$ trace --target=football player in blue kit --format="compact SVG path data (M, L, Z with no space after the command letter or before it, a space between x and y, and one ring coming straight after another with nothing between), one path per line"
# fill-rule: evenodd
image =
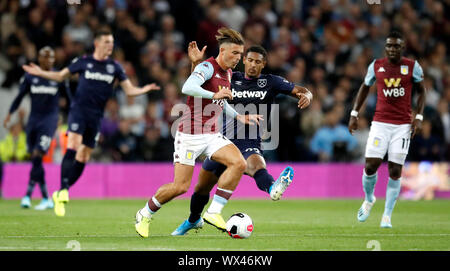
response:
M270 110L275 98L279 94L289 95L299 99L298 104L299 109L307 108L312 100L312 94L308 89L294 84L279 76L260 73L266 64L267 51L262 47L257 45L248 48L243 59L246 73L238 72L233 72L231 84L232 88L233 99L228 101L240 115L246 113L241 111L248 109L247 105L254 105L258 112L250 112L254 114L260 114L258 105L267 105L267 115L263 118L269 120ZM246 174L254 178L259 189L269 194L272 200L279 200L292 181L294 173L292 167L288 166L281 173L276 181L267 171L262 149L260 131L256 131L256 136L252 136L248 126L244 127L232 120L224 119L223 133L239 148L247 163ZM199 179L191 198L190 215L171 235L183 235L191 229L199 228L204 224L201 216L204 206L209 202L209 193L216 183L218 178L225 169L224 165L206 158L199 174ZM188 49L189 57L194 67L202 60L206 46L200 51L195 41L190 43ZM225 230L225 222L222 226L212 225L221 230ZM230 128L233 134L230 138Z
M69 200L69 195L68 190L79 178L84 170L85 164L90 158L92 151L95 147L97 136L99 132L100 124L106 103L113 93L114 89L114 82L117 78L121 87L128 96L135 96L143 94L153 90L158 90L160 87L153 83L140 87L135 87L127 77L123 69L119 63L110 58L113 51L114 43L114 39L112 33L108 30L101 30L95 33L94 46L94 51L92 55L74 59L70 65L58 72L54 71L44 71L34 64L26 65L23 66L24 70L31 74L53 80L57 81L61 81L73 74L79 74L77 90L72 101L68 119L68 146L61 165L61 186L60 190L53 193L54 209L56 216L65 216L65 205Z
M65 90L70 98L70 91L67 79L64 83L59 83L53 80L49 80L26 73L21 80L18 94L10 106L9 112L4 120L4 127L6 128L10 120L11 116L18 108L25 95L30 94L31 100L31 112L26 126L27 142L28 151L31 155L32 166L26 195L21 201L21 207L26 208L31 208L31 197L35 184L38 183L42 194L42 199L39 205L34 208L38 210L53 209L53 203L51 199L49 201L45 178L45 173L42 160L49 148L57 126L59 107L59 91ZM42 70L51 71L55 61L54 50L47 46L39 50L38 57L38 63Z

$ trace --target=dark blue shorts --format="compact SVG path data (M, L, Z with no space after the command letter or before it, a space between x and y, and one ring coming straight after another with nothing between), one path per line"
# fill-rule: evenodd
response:
M238 148L241 152L245 160L247 160L250 155L254 154L263 155L262 147L261 146L261 142L258 140L231 140ZM203 169L213 172L218 178L225 170L226 166L218 162L212 160L208 158L206 158L203 163L202 165Z
M57 127L58 116L58 115L41 118L36 118L30 117L26 128L27 148L29 153L31 153L35 150L38 150L43 153L47 152L49 148Z
M88 116L89 114L77 108L71 108L68 118L68 131L82 135L83 138L81 143L91 148L95 148L99 135L101 121L101 117L95 116Z

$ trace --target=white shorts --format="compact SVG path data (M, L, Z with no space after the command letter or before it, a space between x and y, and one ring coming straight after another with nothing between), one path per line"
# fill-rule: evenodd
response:
M409 148L411 132L411 124L403 124L399 125L372 121L366 147L365 158L378 158L383 159L387 151L388 155L388 161L398 164L404 165Z
M206 155L209 159L216 151L225 146L229 144L233 144L232 142L220 133L210 134L188 134L177 131L176 134L174 144L174 164L178 162L182 164L193 166L195 165L195 160L202 155Z

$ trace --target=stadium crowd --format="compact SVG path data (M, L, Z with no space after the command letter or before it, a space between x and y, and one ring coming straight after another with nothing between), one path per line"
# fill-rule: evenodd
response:
M418 60L424 70L427 95L422 133L412 140L408 160L450 161L450 69L449 52L446 45L450 43L450 22L446 14L450 14L450 1L426 0L382 0L380 4L369 4L365 1L347 0L251 0L247 1L229 0L114 0L82 1L81 5L68 5L66 0L38 0L34 1L0 0L0 93L2 99L0 117L4 117L18 89L18 84L23 72L21 65L36 60L37 51L47 44L55 49L55 68L65 67L76 57L92 52L94 30L106 24L113 31L115 40L114 58L123 66L129 78L137 85L156 82L162 89L136 98L127 97L119 88L107 103L99 141L93 155L94 161L171 161L173 151L172 124L179 117L171 115L172 107L186 99L179 91L190 73L191 65L186 54L188 41L196 40L200 48L207 44L207 57L216 55L218 49L214 36L220 26L230 26L245 35L246 47L256 44L262 45L268 50L267 65L263 72L284 76L287 80L306 87L314 93L313 103L307 109L300 111L294 98L285 97L278 99L280 136L278 149L264 153L268 161L362 161L371 119L375 109L376 95L374 87L364 107L365 114L359 118L359 129L352 137L346 129L354 98L373 59L383 57L385 37L393 27L403 32L406 42L406 56ZM4 131L0 144L1 157L4 162L25 159L20 151L22 138L20 128L25 120L21 117L18 125L12 125L9 132ZM63 130L69 108L67 97L62 97L60 104L62 114L61 129ZM76 82L75 78L70 84L75 91ZM236 69L243 70L242 62ZM7 147L16 143L18 148ZM341 136L344 129L348 136Z

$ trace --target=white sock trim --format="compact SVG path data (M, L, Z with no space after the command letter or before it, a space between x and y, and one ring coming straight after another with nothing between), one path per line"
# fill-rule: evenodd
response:
M234 192L232 190L228 190L221 188L218 187L217 190L220 190L231 194Z
M161 208L161 205L155 197L153 195L152 199L153 203L159 208Z

